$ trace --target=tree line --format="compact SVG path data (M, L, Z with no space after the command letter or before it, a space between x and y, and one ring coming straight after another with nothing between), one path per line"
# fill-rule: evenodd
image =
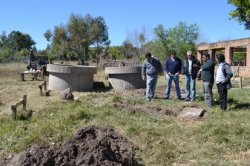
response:
M78 60L78 64L84 64L87 60L92 60L98 63L100 59L122 59L133 58L141 61L144 57L145 52L149 51L161 59L165 59L169 55L171 50L175 49L177 53L180 57L185 57L187 50L196 51L196 47L200 34L199 26L196 24L189 25L184 22L180 22L174 27L166 29L162 24L160 24L154 28L154 38L149 40L145 28L132 34L129 34L126 40L119 46L110 46L110 42L108 32L108 28L103 17L99 16L93 17L89 14L83 16L75 14L71 14L67 23L67 24L56 25L53 30L48 30L43 34L49 44L45 50L36 50L35 44L36 43L29 34L26 34L19 31L13 31L8 34L3 31L0 35L0 62L6 60L11 61L17 57L24 57L29 55L31 48L36 54L40 54L46 56L51 60L59 59L64 60ZM229 0L228 3L236 6L236 9L230 13L231 17L237 19L240 23L244 23L245 28L249 29L249 1Z

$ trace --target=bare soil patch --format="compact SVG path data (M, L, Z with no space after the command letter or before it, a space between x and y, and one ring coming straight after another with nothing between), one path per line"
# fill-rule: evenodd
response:
M15 78L14 77L18 78L19 76L18 71L1 71L0 69L0 75L1 79L3 77Z
M27 150L17 154L10 159L0 159L0 165L13 165L17 166L40 165L45 165L49 166L60 165L68 165L72 166L85 165L100 166L98 165L107 166L115 166L119 165L134 166L139 165L135 160L135 151L137 148L130 142L120 134L116 132L112 129L104 128L94 126L90 126L79 131L70 141L63 145L35 145Z
M141 105L134 104L130 104L125 102L117 102L113 104L113 106L114 108L123 109L127 111L136 112L136 111L141 112L143 112L155 115L170 115L175 116L179 114L181 110L177 107L158 106L152 105L149 103Z

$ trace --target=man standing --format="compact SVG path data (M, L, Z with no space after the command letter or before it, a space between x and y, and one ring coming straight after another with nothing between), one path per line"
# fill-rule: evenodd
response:
M210 59L210 55L207 53L206 53L202 55L202 60L203 62L200 70L199 71L199 75L201 71L201 76L203 83L203 91L205 103L207 105L210 107L212 106L213 96L212 90L214 82L214 73L215 63Z
M187 51L187 55L185 59L183 61L183 66L182 71L185 76L186 84L186 95L185 100L188 101L194 101L196 97L196 82L197 74L200 68L200 64L199 60L195 58L196 57L192 55L192 51ZM190 95L190 91L192 92L191 97ZM190 88L191 86L191 90Z
M149 52L148 51L145 55L145 58L147 59L144 60L141 73L143 81L144 80L146 80L146 99L147 101L151 101L153 99L157 82L158 74L161 74L162 72L162 66L160 62L157 58L151 56L153 55Z
M217 60L219 65L217 70L216 77L216 83L218 90L220 102L220 107L222 111L225 111L227 108L227 89L230 87L227 85L231 85L230 80L233 75L233 74L229 65L225 61L225 56L222 54L217 54L216 56L216 60Z
M166 95L165 99L169 99L170 94L171 90L172 79L173 80L174 80L176 91L177 98L181 100L181 93L179 83L179 75L181 72L182 63L180 59L176 56L176 51L172 51L171 54L171 55L166 61L166 68L165 66L166 74L167 85L166 90Z

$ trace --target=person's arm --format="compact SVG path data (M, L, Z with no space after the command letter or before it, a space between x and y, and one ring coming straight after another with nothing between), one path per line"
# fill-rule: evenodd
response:
M181 74L185 75L186 74L185 69L186 71L185 59L183 59L182 62Z
M178 58L179 64L178 63L177 73L174 75L178 75L181 74L182 65L182 61L179 59Z
M163 72L162 66L160 60L158 60L158 68L159 74L162 74Z
M226 65L223 67L225 67L225 71L227 74L227 75L224 82L226 82L230 80L231 78L232 76L233 78L233 73L229 65L228 64L224 64Z
M141 75L143 80L145 80L146 79L145 75L146 77L146 63L145 60L142 66Z
M197 64L197 69L198 71L201 67L201 64L199 60L197 59L196 58Z
M203 71L207 70L211 70L211 67L214 65L212 61L208 62L210 63L203 63L202 67L201 67Z

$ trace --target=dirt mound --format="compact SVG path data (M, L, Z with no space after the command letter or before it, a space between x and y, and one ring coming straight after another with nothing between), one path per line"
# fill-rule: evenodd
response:
M182 111L177 107L158 106L156 106L148 104L149 103L142 105L132 104L124 102L117 102L113 104L113 106L114 108L123 109L133 112L140 111L138 112L143 112L156 115L167 115L176 116Z
M31 165L44 165L48 166L61 165L67 166L66 165L74 166L79 165L94 165L111 166L124 165L129 166L138 165L134 158L135 152L136 147L120 134L111 129L104 128L92 126L81 130L67 143L61 146L59 145L35 145L27 150L16 155L11 159L0 160L0 165L30 166Z

